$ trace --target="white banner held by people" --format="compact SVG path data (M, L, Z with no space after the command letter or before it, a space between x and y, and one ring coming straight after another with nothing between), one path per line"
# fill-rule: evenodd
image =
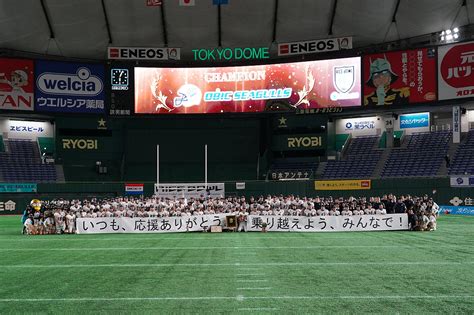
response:
M155 196L159 197L170 198L189 198L210 197L217 198L225 196L225 183L207 183L207 187L205 183L191 183L169 184L165 183L163 184L155 184Z
M349 216L319 216L315 217L297 216L249 216L247 223L248 231L261 231L263 227L262 224L266 222L266 230L270 232L330 232L353 231L372 231L395 230L408 230L408 218L407 214L389 214L387 215L371 215Z
M296 216L248 216L247 225L247 231L262 231L263 227L263 223L266 223L266 230L270 232L325 232L358 231L408 230L408 216L405 214L391 214L389 215L334 216L320 216L316 217ZM223 214L171 217L153 217L143 218L139 217L133 218L126 217L84 218L78 218L76 222L76 229L78 234L113 233L158 233L207 231L212 226L224 226L225 222L225 217L232 214Z
M179 217L137 217L133 218L125 217L82 218L76 219L76 228L77 234L117 233L159 233L182 232L189 232L206 231L212 226L223 226L225 221L226 214L217 214L215 215L181 216Z

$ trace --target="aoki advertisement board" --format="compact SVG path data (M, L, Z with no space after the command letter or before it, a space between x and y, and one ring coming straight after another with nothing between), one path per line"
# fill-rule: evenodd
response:
M474 42L470 42L438 47L438 82L439 98L440 100L464 98L469 97L474 97Z
M405 105L415 103L427 102L436 100L436 57L434 48L423 48L418 50L398 51L364 56L363 60L364 78L364 86L363 90L364 96L363 106Z
M32 60L16 59L6 59L0 58L0 109L11 110L33 111L34 107L34 65Z
M135 68L135 113L156 114L244 112L264 112L272 101L279 101L280 109L292 110L303 108L315 108L359 106L361 102L360 79L360 57L292 63L254 66L209 68Z

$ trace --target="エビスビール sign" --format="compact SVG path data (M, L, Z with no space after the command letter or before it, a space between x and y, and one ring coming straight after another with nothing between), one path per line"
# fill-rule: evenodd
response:
M32 111L34 107L34 66L32 60L16 59L6 59L0 58L0 109L13 110L21 110Z
M438 47L438 92L440 100L474 97L474 42L470 42L464 43Z
M104 66L97 64L72 63L43 61L38 61L36 64L36 80L35 107L37 111L60 112L93 113L105 113L105 108L104 104L105 100L104 70Z

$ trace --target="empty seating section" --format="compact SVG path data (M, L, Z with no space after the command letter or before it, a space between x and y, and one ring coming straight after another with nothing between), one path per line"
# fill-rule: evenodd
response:
M6 145L9 149L8 152L0 152L0 172L4 181L9 182L20 182L24 181L43 182L52 182L57 180L55 165L48 165L42 164L36 142L28 140L9 139L11 140L5 141Z
M451 175L455 175L474 174L474 130L470 130L467 135L467 138L459 145L453 158L452 157L451 166L448 173Z
M451 131L439 131L437 132L419 133L407 136L407 144L406 148L394 148L386 162L381 177L395 177L418 176L436 176L444 160L448 150L451 137Z
M372 176L375 168L382 154L383 150L377 148L379 136L372 136L368 137L360 137L352 139L347 150L347 159L336 161L330 160L328 161L322 177L327 179L358 178L368 178Z

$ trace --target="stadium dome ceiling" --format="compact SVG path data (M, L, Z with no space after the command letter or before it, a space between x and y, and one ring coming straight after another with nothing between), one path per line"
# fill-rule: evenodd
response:
M275 47L275 43L346 36L353 36L354 47L362 47L431 33L458 26L467 25L474 21L474 0L228 0L228 4L219 6L213 5L213 0L195 0L195 6L185 7L179 5L179 0L162 0L162 6L148 6L146 0L0 0L0 48L44 54L87 59L106 59L106 46L180 47L184 56L191 54L191 49L225 47Z

